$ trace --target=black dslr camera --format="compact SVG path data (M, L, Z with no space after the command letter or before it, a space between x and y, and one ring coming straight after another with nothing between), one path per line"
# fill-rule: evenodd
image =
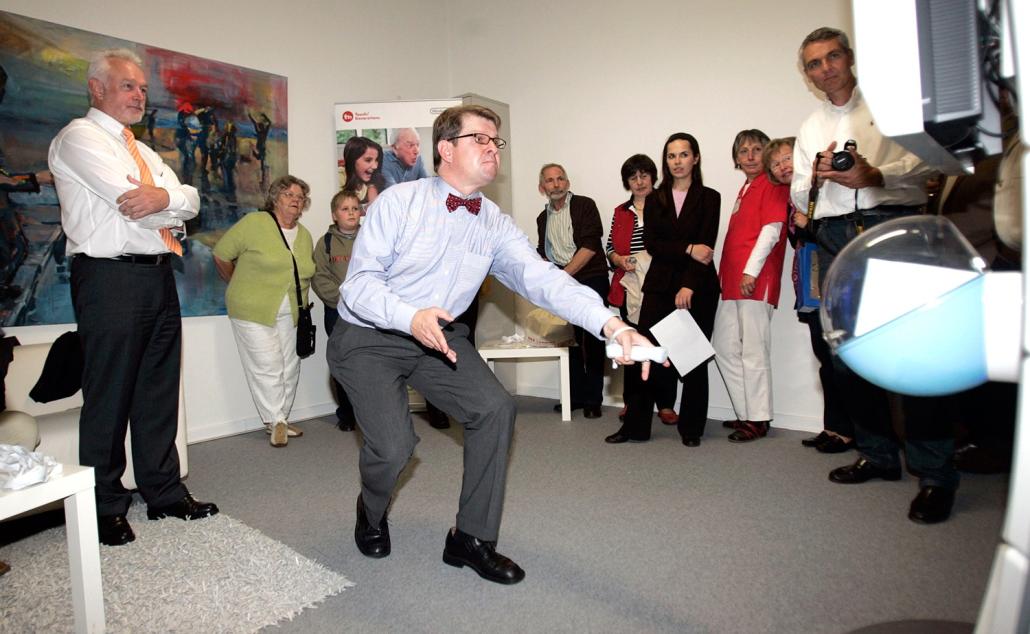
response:
M846 171L850 169L854 166L855 162L854 156L849 152L857 149L857 144L855 140L850 139L845 143L843 151L834 152L831 161L831 166L834 171Z

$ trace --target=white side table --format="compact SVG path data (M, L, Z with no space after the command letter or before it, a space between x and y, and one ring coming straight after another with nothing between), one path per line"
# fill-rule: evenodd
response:
M567 347L523 347L519 348L501 347L489 343L478 349L480 356L493 367L492 360L497 359L526 358L546 359L555 358L559 361L561 409L561 421L571 421L571 402L569 376L569 359Z
M60 499L64 501L75 629L79 633L103 633L106 627L100 564L93 468L75 465L64 465L62 474L42 483L17 491L0 491L0 521Z

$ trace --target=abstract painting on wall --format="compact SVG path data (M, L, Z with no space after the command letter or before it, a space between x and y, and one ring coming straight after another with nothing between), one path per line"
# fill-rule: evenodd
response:
M133 130L138 139L154 148L184 183L195 186L201 194L201 214L188 223L183 258L176 263L176 280L184 317L225 313L223 285L212 265L211 248L224 231L247 212L262 206L268 182L287 172L287 81L284 77L0 11L0 326L15 326L74 322L59 204L47 167L47 151L52 137L72 119L83 116L89 108L86 75L91 53L106 48L128 48L142 58L149 85L146 115Z

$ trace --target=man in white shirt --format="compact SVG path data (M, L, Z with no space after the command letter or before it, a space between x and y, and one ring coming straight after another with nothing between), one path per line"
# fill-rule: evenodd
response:
M195 187L181 185L173 171L149 147L136 141L128 126L140 122L146 110L147 82L139 57L124 48L97 52L88 68L88 83L91 107L86 116L72 121L52 140L48 158L60 202L71 265L71 291L84 357L82 384L84 403L80 418L80 462L95 469L99 540L108 545L124 545L136 538L125 517L132 495L120 484L126 463L124 444L129 419L132 423L132 449L135 478L152 520L173 515L182 519L199 519L219 512L214 504L195 501L180 481L180 466L175 444L178 422L181 333L180 311L171 264L172 255L182 255L177 233L183 234L183 222L198 215L199 197Z
M825 26L806 36L799 53L805 76L828 98L802 125L795 144L792 196L796 208L806 210L814 187L817 198L814 213L819 250L819 270L827 271L837 253L860 232L889 219L923 212L927 200L925 185L933 169L897 143L883 136L859 90L852 70L854 55L845 33ZM920 492L910 505L909 518L918 523L937 523L949 518L959 478L951 462L954 443L949 424L938 419L939 399L902 397L905 423L904 445L908 467L920 477ZM834 356L835 376L855 425L856 444L860 457L854 464L832 470L829 480L844 484L858 484L876 478L895 481L901 477L898 443L893 435L887 392L856 375ZM848 170L834 169L831 162L835 151L842 151L849 140L855 141L857 149L847 150L854 163Z

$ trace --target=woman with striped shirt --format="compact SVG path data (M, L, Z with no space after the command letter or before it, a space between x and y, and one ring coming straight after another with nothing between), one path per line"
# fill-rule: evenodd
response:
M614 272L608 297L609 305L618 307L623 320L634 325L638 323L643 281L650 257L645 250L643 236L645 199L654 189L654 184L657 180L657 167L649 157L643 154L635 154L624 162L621 169L622 184L632 194L629 200L615 208L606 248L607 257ZM672 425L677 423L677 415L673 408L676 396L676 383L667 383L658 395L659 417L665 424ZM624 382L624 403L628 402L627 386ZM620 420L625 417L625 406L620 413Z

